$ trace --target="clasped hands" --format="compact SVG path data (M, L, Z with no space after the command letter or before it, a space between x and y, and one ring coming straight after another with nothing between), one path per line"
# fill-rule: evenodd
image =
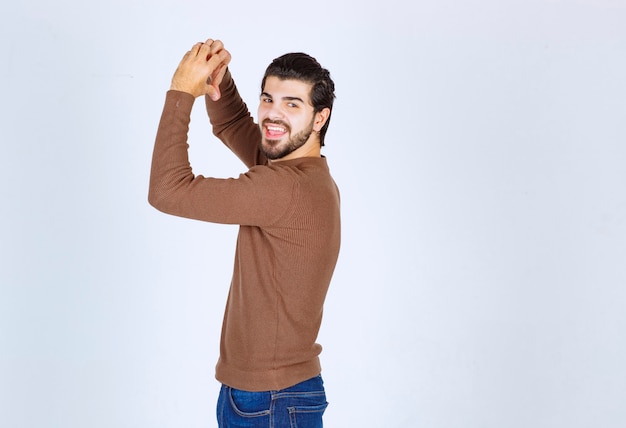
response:
M185 92L192 95L196 98L202 95L208 95L212 100L217 101L221 96L219 86L226 72L231 56L221 41L209 39L203 43L196 43L191 50L186 53L179 64L172 79L170 89Z

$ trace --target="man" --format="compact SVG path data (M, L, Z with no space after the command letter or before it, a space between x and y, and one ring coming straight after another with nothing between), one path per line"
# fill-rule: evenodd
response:
M150 181L149 202L156 208L169 214L217 223L240 225L235 256L235 264L223 321L219 360L216 367L216 377L222 384L217 411L219 426L290 427L321 427L323 413L327 405L319 360L321 346L315 343L321 322L323 304L339 253L340 235L339 192L330 174L326 159L321 153L334 99L334 84L328 72L313 58L301 53L287 54L274 60L268 67L262 82L257 126L239 95L229 70L230 55L221 42L210 40L195 45L182 59L172 79L156 137ZM214 132L250 169L235 179L217 179L194 175L188 160L187 135L194 99L204 94L206 107Z

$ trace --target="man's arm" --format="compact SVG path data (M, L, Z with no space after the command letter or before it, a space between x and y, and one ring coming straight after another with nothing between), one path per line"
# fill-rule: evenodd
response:
M221 96L217 102L208 95L205 97L206 109L213 128L213 133L232 151L250 168L255 165L265 165L267 160L260 150L261 133L239 93L228 69L223 78L219 88Z
M172 78L170 89L167 94L164 108L159 125L153 153L149 193L149 202L158 209L165 209L161 204L176 188L193 180L194 176L188 159L187 144L187 137L191 111L196 98L205 94L216 100L220 98L219 86L226 72L230 57L229 52L224 49L222 42L209 39L204 43L197 43L182 58Z
M189 162L187 140L191 112L196 96L207 94L218 100L221 94L218 86L226 73L227 60L211 61L210 49L197 45L182 60L172 80L172 89L168 91L155 142L153 154L148 198L151 205L164 212L178 216L219 223L255 225L274 224L293 205L291 200L295 184L288 171L266 167L254 168L236 179L220 179L195 176ZM211 85L206 82L211 77ZM219 58L230 58L226 55Z

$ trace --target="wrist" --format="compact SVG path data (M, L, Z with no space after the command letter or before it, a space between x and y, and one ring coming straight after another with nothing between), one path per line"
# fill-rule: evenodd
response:
M172 84L169 89L169 90L181 92L189 94L195 97L194 93L188 88L187 88L184 86Z

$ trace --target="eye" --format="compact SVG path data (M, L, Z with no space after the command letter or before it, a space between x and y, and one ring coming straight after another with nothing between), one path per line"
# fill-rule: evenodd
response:
M287 102L287 106L291 108L297 108L299 107L298 104L297 104L293 102L289 102L288 104Z
M268 97L261 97L261 102L264 103L271 103L272 101L272 99Z

